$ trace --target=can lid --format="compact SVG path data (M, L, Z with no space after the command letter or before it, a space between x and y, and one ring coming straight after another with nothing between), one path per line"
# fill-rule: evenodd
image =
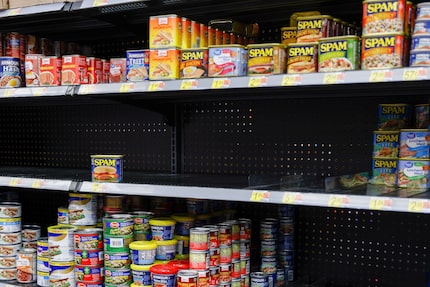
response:
M154 264L150 265L143 265L131 264L130 267L132 270L141 271L149 271L152 266L154 266Z
M154 274L175 274L178 272L178 268L176 266L168 264L155 264L157 265L153 265L150 269L150 272Z
M175 225L176 223L172 218L166 217L157 217L159 218L154 218L149 220L150 225L162 226L166 226Z
M174 259L176 260L172 260L167 264L172 265L178 268L178 270L185 270L189 269L189 260L188 260Z
M171 239L173 240L164 240L156 241L156 245L158 246L162 246L175 245L177 244L177 240L175 239Z
M194 217L191 216L187 214L174 214L170 216L172 217L171 218L175 220L177 221L175 222L193 222L195 220Z
M135 250L149 250L156 249L157 247L157 245L154 240L153 242L152 240L150 241L135 241L131 243L130 242L129 248Z

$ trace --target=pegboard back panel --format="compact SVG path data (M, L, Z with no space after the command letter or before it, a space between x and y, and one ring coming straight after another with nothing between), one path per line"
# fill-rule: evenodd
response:
M90 154L124 154L124 170L143 170L161 172L171 172L171 138L172 128L163 121L162 115L133 106L118 103L114 105L110 104L70 105L36 105L30 106L20 105L0 106L0 155L3 166L10 166L64 168L77 168L90 169Z

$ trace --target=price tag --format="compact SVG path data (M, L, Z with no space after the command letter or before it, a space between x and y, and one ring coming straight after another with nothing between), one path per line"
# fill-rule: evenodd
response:
M4 92L4 97L10 97L15 95L16 93L16 89L6 89Z
M300 193L289 192L285 192L283 196L282 203L289 204L294 204L302 201L302 194Z
M198 86L198 80L192 79L194 80L182 80L180 88L180 90L187 90L196 89Z
M135 84L133 83L122 83L120 86L119 92L122 93L127 93L133 91L135 88Z
M330 207L344 207L348 205L350 201L348 196L340 195L330 195L328 203L329 208Z
M408 210L409 212L428 213L430 212L430 200L416 199L409 199L408 206Z
M43 180L34 180L32 184L32 188L38 189L43 187L45 183L45 181Z
M102 183L94 183L92 186L92 192L102 192L107 190L107 188L106 184Z
M14 16L20 14L21 10L21 8L17 8L13 9L9 9L7 15L8 16Z
M45 87L41 88L33 88L32 91L33 96L41 96L45 94L47 90L47 88Z
M403 80L406 81L414 81L428 79L428 70L424 68L412 68L410 69L405 69L403 72Z
M148 91L154 92L152 91L159 91L163 90L163 89L165 85L166 84L162 81L156 81L154 82L150 82L148 87Z
M79 90L79 94L83 95L90 94L95 92L97 88L97 86L93 84L85 84L87 85L82 85Z
M251 77L249 78L248 87L253 88L263 87L267 85L268 81L268 77Z
M375 70L370 72L369 82L380 82L391 81L393 77L393 71L389 70Z
M370 198L369 209L374 210L390 210L392 206L392 201L391 199L375 197Z
M9 183L10 188L11 187L14 187L20 185L22 181L20 178L12 178Z
M250 201L257 202L259 202L268 201L270 197L270 192L266 191L253 191L251 195Z
M231 82L229 78L214 78L212 82L211 88L214 89L220 89L229 88Z
M345 73L341 72L338 72L334 73L325 73L324 76L323 80L323 84L334 84L343 83L345 79Z
M105 5L108 3L108 0L94 0L93 3L93 7L95 7Z
M302 82L302 76L300 75L284 75L282 81L282 86L291 86L300 85Z

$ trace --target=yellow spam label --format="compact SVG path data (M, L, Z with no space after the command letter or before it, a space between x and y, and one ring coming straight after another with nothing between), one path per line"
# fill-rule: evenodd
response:
M320 41L319 46L319 53L318 57L319 65L319 71L324 72L331 72L347 70L352 70L358 68L359 58L359 48L358 37L336 37L332 38L328 38Z
M383 35L367 36L363 37L362 44L362 69L393 68L400 67L403 65L403 54L404 34L385 34Z
M314 19L312 20L302 20L298 21L297 27L299 31L309 29L321 29L322 27L322 23L323 23L322 19Z
M288 50L288 56L289 58L293 57L302 56L313 56L315 52L315 46L312 45L312 46L291 47Z
M367 7L366 11L368 15L385 12L397 12L399 9L399 2L397 1L382 1L380 2L371 2L367 3Z
M396 43L396 39L395 36L380 36L382 37L378 37L368 38L364 40L364 48L366 49L377 48L394 47Z
M195 60L200 60L204 59L204 51L199 51L193 50L195 51L182 51L181 56L182 61Z
M397 168L397 160L393 159L374 159L373 162L373 167L374 169L378 168L382 168L395 169Z
M381 142L388 143L395 143L399 142L399 133L394 133L396 134L375 134L375 143L383 143Z
M383 115L389 115L393 114L398 115L406 115L409 109L407 105L381 105L380 108L380 113Z
M317 44L313 43L311 44L295 44L289 45L287 56L287 73L303 73L316 72L316 64L317 66L316 60Z
M191 49L181 50L180 63L180 78L198 78L207 76L208 54L208 49Z
M287 27L286 29L282 28L281 31L282 41L284 42L286 40L292 39L296 39L297 35L297 28L295 27L289 28L291 27Z
M271 64L273 63L274 49L273 47L266 47L264 48L252 48L248 50L249 54L248 63L248 67L250 67L258 65L264 65Z
M248 75L259 74L269 74L273 73L277 74L285 72L285 51L284 46L278 44L274 45L248 45Z

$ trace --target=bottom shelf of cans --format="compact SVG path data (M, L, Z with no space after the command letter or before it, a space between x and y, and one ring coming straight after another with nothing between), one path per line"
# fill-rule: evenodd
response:
M21 205L17 202L0 202L0 286L19 286L24 283L45 287L85 286L89 287L106 286L201 287L215 286L231 287L266 287L283 286L294 279L294 207L289 205L280 206L276 212L279 217L251 219L238 217L236 202L225 202L212 200L192 199L144 198L139 196L105 195L78 193L69 193L67 207L58 207L57 224L45 227L21 225Z

